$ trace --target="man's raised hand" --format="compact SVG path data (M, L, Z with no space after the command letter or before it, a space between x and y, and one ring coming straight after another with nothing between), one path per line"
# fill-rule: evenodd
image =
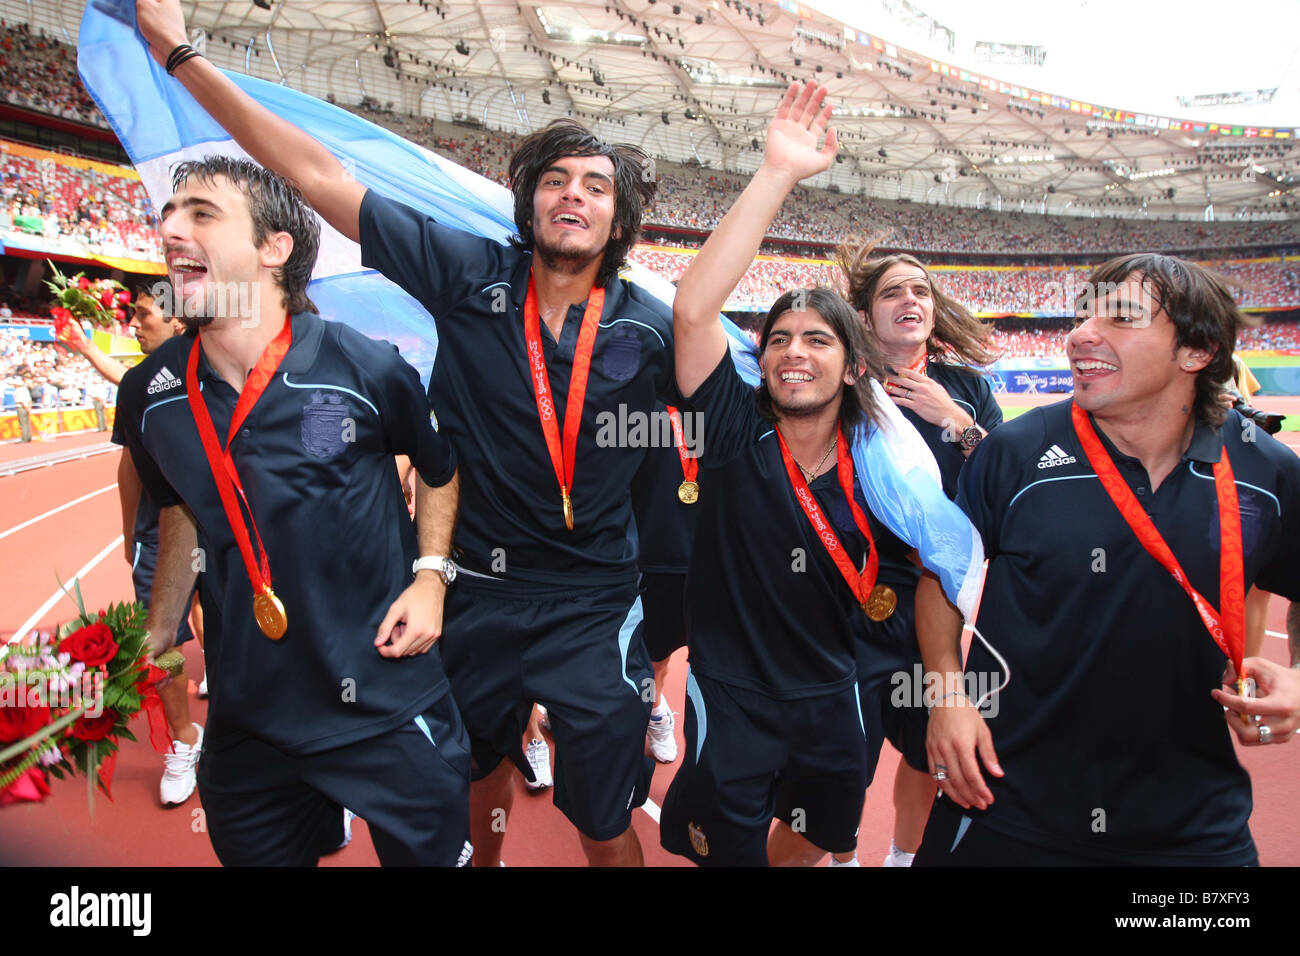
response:
M832 163L837 151L837 136L834 127L829 126L833 105L827 98L828 89L811 80L801 86L797 81L791 83L768 130L764 162L769 167L787 174L796 182L825 171Z
M136 0L137 20L140 31L148 43L153 57L161 65L165 65L167 57L175 47L187 41L187 34L179 0Z

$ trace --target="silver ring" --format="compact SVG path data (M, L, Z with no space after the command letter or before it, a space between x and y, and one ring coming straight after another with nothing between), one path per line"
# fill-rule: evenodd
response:
M1261 744L1267 744L1271 742L1271 729L1268 725L1261 723L1259 726L1259 738Z
M948 777L946 771L942 770L938 770L930 776L936 781L945 781Z

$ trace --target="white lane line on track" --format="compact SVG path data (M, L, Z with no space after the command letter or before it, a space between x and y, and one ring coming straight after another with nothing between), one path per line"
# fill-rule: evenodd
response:
M1266 630L1266 634L1273 637L1283 639L1287 639L1288 636L1284 633L1271 630Z
M50 597L19 628L8 642L17 642L24 638L31 629L37 625L48 611L61 599L65 597L65 591L57 588ZM120 534L86 564L69 580L65 582L68 596L72 593L73 584L91 571L106 557L121 545L124 539Z
M660 823L661 810L659 806L647 797L645 802L641 807L652 820L657 823Z
M103 493L118 487L117 483L113 483L39 515L0 533L1 540L42 520L61 512L66 509L86 501Z

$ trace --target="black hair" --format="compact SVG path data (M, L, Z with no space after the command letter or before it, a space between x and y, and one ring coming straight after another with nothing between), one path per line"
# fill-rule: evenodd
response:
M180 162L172 169L172 187L175 192L190 177L211 186L215 177L222 177L245 194L253 226L253 243L259 247L271 233L284 232L292 238L293 248L285 263L274 271L274 281L283 294L285 306L289 313L319 312L306 293L319 248L320 226L318 218L296 187L287 179L248 160L222 155L210 155L201 160Z
M1187 347L1209 353L1212 359L1195 377L1195 414L1207 424L1216 427L1224 422L1228 410L1219 402L1223 384L1234 376L1232 357L1240 314L1226 283L1205 268L1181 259L1152 253L1116 257L1095 267L1076 306L1100 287L1121 284L1136 274L1169 317L1175 329L1175 348Z
M840 295L828 287L818 286L792 290L785 293L774 302L762 324L760 335L760 356L766 351L773 327L779 318L790 311L812 310L819 314L828 324L845 351L846 367L855 377L853 385L843 385L839 417L839 422L850 443L858 426L883 421L883 415L872 388L872 379L881 380L885 377L884 363L872 338L868 337L859 316ZM775 423L777 417L765 379L757 388L756 407L765 420Z
M510 240L514 247L525 251L532 250L535 239L533 231L534 199L540 177L556 160L566 157L604 156L614 165L615 208L610 235L595 283L603 288L625 264L627 253L639 238L643 215L653 202L657 187L654 164L646 151L629 144L612 145L602 141L576 120L561 117L525 138L510 160L509 176L514 199L514 216L518 234Z

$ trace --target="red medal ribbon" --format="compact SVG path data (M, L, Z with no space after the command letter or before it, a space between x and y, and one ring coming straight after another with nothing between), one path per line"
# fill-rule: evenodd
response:
M699 459L690 457L687 453L680 413L676 407L669 405L667 409L682 467L684 479L690 482L696 482L699 469Z
M576 347L566 403L563 442L560 436L541 338L541 322L534 280L531 271L524 311L526 341L532 381L541 426L565 506L566 526L572 531L571 495L576 461L576 449L594 345L605 298L604 288L596 287L591 290L584 313Z
M197 372L202 336L197 337L189 354L186 375L187 397L204 450L228 520L255 593L269 593L271 589L269 560L229 451L230 443L267 387L292 343L291 317L286 315L283 328L267 346L245 383L233 412L225 448L219 443L211 417L199 389ZM257 540L258 556L254 559L251 541L235 493L243 503Z
M865 608L876 582L879 559L873 536L865 514L855 501L853 493L853 464L842 430L837 427L837 477L853 516L856 525L868 543L868 552L865 571L860 575L850 560L829 522L825 518L801 471L789 450L779 428L776 429L783 461L797 499L821 541L860 604Z
M1213 470L1219 508L1220 542L1220 592L1222 615L1191 585L1180 564L1119 472L1100 440L1086 412L1077 404L1073 404L1071 413L1075 429L1089 462L1107 493L1145 550L1169 572L1192 600L1207 630L1218 646L1232 662L1239 676L1244 677L1243 661L1245 642L1245 600L1243 545L1238 498L1233 474L1225 447Z

